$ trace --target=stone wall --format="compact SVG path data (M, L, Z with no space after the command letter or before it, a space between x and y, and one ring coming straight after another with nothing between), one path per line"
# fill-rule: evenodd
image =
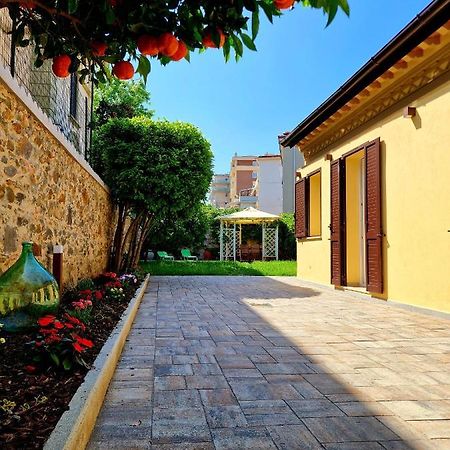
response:
M64 285L74 284L78 279L97 275L106 268L111 231L112 208L108 189L71 146L24 92L10 80L5 72L0 71L0 273L6 270L19 256L22 240L32 240L42 247L41 261L48 269L52 266L52 245L59 244L64 245Z

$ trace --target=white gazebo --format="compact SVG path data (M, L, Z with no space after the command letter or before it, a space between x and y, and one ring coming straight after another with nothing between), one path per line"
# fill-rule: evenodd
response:
M236 261L238 252L241 247L242 241L242 225L257 224L262 225L262 260L274 258L273 259L278 260L278 223L275 228L272 224L281 218L277 215L258 210L252 207L248 207L241 211L217 217L220 221L220 260L226 260L230 259Z

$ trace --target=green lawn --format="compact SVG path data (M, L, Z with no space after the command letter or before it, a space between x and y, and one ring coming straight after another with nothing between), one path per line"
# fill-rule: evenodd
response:
M256 261L251 263L227 261L200 261L196 262L182 261L167 262L163 261L153 261L149 262L141 262L142 269L152 275L218 275L222 276L233 275L272 276L296 276L296 261Z

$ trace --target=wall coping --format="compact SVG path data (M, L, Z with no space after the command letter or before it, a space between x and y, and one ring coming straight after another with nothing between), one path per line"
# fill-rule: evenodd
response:
M33 99L28 91L24 87L20 86L16 80L11 75L7 67L0 63L0 81L4 83L11 93L16 96L35 117L54 137L62 146L69 155L96 181L109 193L110 191L108 187L83 157L75 148L72 144L51 121L39 106Z

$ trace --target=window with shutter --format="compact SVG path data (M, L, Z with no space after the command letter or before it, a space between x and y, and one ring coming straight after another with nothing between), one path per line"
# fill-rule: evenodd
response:
M307 235L307 195L306 197L307 191L306 187L307 181L306 179L302 179L297 181L295 185L295 234L298 239L305 238Z
M376 139L365 146L366 184L366 209L365 213L366 233L366 268L367 290L370 292L379 293L383 293L383 284L382 279L383 275L382 260L382 239L383 237L381 215L381 175L380 152L380 140Z

